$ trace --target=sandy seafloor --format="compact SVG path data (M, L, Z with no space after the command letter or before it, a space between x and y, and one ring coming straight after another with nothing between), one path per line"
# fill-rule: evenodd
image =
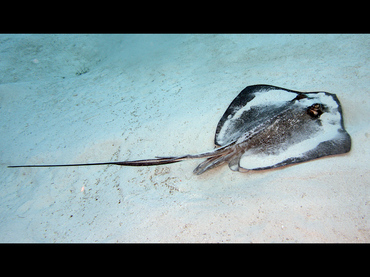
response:
M338 35L0 35L0 198L0 242L370 242L369 204L370 164L370 35ZM60 168L30 168L8 169L7 165L18 164L98 162L149 158L203 152L212 149L216 125L230 103L243 88L255 84L268 84L301 91L326 91L337 94L342 104L345 126L352 138L352 149L350 153L277 169L242 173L232 171L226 166L211 170L198 177L191 172L202 159L155 167L131 167L107 166Z

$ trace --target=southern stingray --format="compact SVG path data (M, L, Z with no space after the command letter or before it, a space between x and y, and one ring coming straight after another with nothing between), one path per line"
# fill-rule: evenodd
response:
M214 150L199 154L168 157L158 157L151 159L115 162L50 165L20 165L7 167L50 167L104 165L139 166L150 166L174 163L190 159L207 158L194 169L194 173L198 175L227 162L231 170L243 172L249 170L260 170L274 168L296 163L304 162L326 156L350 152L351 144L351 138L344 128L341 105L336 95L328 92L300 92L269 85L254 85L244 88L231 103L218 123L214 141L216 146Z

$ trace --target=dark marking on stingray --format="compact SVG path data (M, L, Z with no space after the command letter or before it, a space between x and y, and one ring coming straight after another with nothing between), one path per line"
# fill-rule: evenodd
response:
M194 173L198 175L212 168L228 163L231 170L243 172L249 170L260 170L279 167L291 164L304 162L326 156L349 152L351 147L351 138L344 128L341 105L336 95L328 92L300 92L269 85L255 85L244 88L231 103L217 125L214 142L218 148L205 153L172 157L158 157L151 159L115 162L51 165L30 165L8 166L12 168L19 167L50 167L104 165L139 166L150 166L174 163L189 159L207 158L194 169Z

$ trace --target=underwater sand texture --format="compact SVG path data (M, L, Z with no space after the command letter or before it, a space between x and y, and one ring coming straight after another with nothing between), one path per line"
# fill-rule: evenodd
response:
M370 242L369 205L369 167L370 113L368 108L370 80L369 63L370 35L0 35L0 166L0 242ZM243 88L255 84L268 84L300 91L326 91L337 95L343 108L344 124L352 139L352 147L349 153L276 169L243 173L230 171L226 165L197 176L192 173L199 161L194 160L162 166L141 168L112 166L68 168L36 168L8 169L9 164L71 163L128 160L202 152L214 148L214 131L219 120L230 103Z

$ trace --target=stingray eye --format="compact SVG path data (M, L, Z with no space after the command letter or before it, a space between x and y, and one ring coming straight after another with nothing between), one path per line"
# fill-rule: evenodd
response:
M309 107L308 106L307 113L313 118L319 118L323 112L324 107L322 107L324 106L318 103L316 103L314 104Z

